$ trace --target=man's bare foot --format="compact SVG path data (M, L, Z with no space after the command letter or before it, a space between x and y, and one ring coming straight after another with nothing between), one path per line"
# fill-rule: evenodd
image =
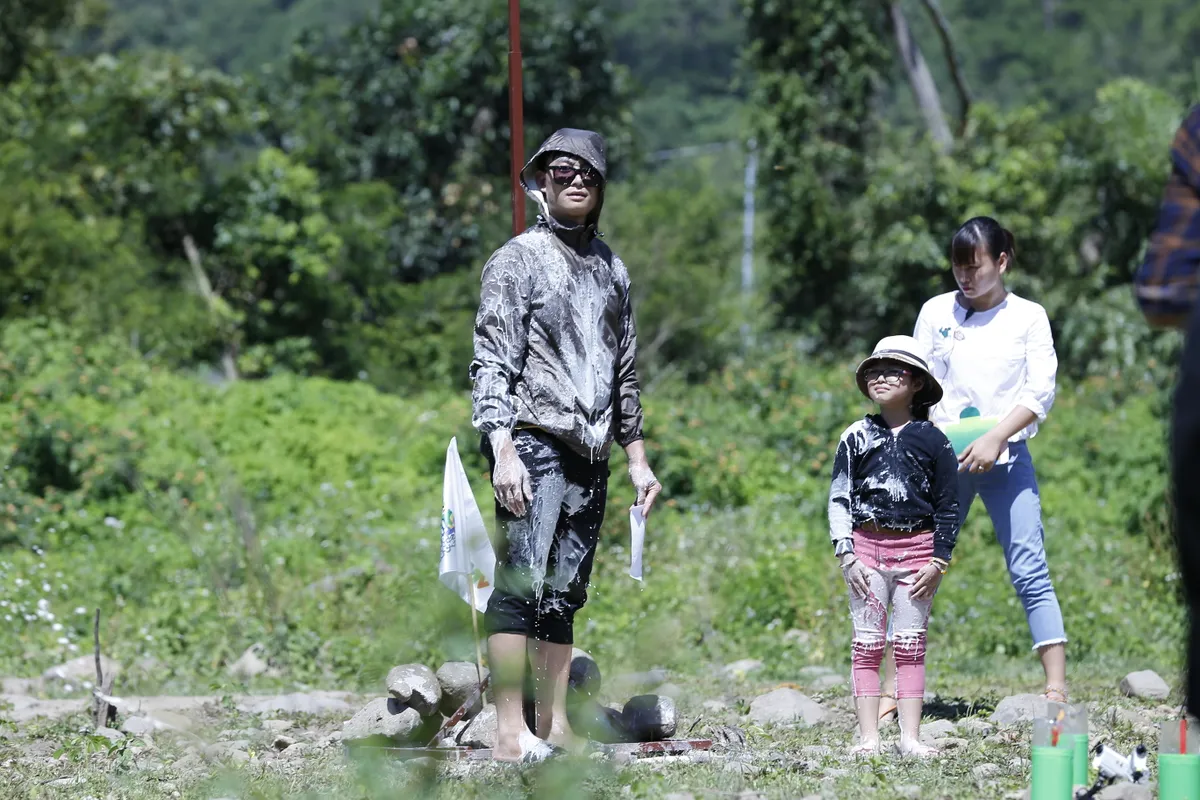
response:
M896 750L901 756L917 758L933 758L941 754L938 749L922 743L918 740L912 739L902 738L896 746Z
M510 763L520 763L522 758L522 752L518 739L497 744L492 750L492 761Z
M566 731L552 731L546 740L551 744L572 753L579 753L584 751L588 744L587 740L581 737L577 737L573 733Z
M852 756L864 756L877 754L880 749L880 743L878 739L873 739L869 740L864 740L850 747L848 753Z

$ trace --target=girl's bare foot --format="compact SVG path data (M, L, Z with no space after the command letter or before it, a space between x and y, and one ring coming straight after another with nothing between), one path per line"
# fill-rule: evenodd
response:
M896 750L902 757L925 758L930 758L937 757L941 753L938 749L928 745L923 744L919 740L903 738L896 746Z
M873 755L878 753L880 749L880 743L878 739L872 740L864 740L850 747L848 752L850 756L856 757Z

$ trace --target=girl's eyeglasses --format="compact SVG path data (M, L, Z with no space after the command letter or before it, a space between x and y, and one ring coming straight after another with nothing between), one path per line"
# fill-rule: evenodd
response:
M876 381L881 380L894 385L899 384L903 378L911 374L909 370L897 367L880 367L878 368L870 368L864 371L864 379L869 383Z
M549 169L552 179L557 186L570 186L574 181L576 176L581 175L584 187L596 187L602 184L603 180L598 171L590 166L576 167L568 165L552 165Z

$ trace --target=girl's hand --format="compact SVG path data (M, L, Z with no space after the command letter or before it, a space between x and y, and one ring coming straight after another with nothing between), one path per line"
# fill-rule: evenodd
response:
M990 471L994 466L1007 444L1006 440L999 440L990 433L985 434L970 445L959 457L959 472L982 473Z
M870 593L870 570L852 553L847 553L840 558L841 566L845 580L852 593L860 599L865 599Z
M920 601L931 600L940 584L943 576L941 568L936 564L931 562L919 570L910 592L911 599Z

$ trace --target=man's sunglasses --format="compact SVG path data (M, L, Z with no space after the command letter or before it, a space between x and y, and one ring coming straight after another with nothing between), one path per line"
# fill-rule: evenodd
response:
M589 166L576 167L568 165L553 165L548 168L554 184L561 186L568 186L574 183L576 176L582 176L584 187L596 187L603 184L603 178L593 167Z
M910 370L898 367L880 367L876 368L868 368L863 372L864 379L867 383L882 380L890 384L899 384L903 377L911 374Z

